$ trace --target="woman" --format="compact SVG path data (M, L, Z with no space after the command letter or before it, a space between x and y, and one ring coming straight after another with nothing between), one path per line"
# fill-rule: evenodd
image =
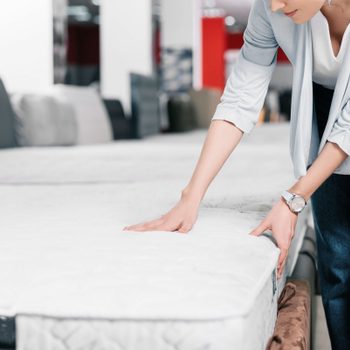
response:
M299 212L305 207L307 201L311 199L318 245L318 264L323 300L333 349L350 349L350 156L350 49L349 44L350 0L261 0L255 0L244 35L244 44L227 82L223 95L215 113L194 172L187 186L183 189L180 201L169 212L154 220L123 228L136 231L158 230L188 232L195 223L200 203L209 185L240 141L244 133L251 131L257 121L276 62L276 51L279 46L283 49L293 66L293 87L291 117L290 149L296 181L287 191L283 191L281 196L263 221L250 234L257 236L270 229L280 249L278 264L278 277L282 273L294 233Z

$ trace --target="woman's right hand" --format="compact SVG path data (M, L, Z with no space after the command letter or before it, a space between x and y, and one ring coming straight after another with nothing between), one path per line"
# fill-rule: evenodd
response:
M199 203L196 202L184 196L183 196L174 207L169 211L165 214L158 218L153 220L129 226L124 227L123 230L136 231L177 231L181 233L186 233L191 230L193 226L196 221L198 214Z

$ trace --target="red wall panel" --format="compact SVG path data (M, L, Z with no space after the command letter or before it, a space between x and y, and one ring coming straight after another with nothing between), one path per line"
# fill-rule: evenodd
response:
M227 44L226 29L224 19L225 18L220 17L216 18L202 18L202 67L203 87L224 89L225 84L225 65L224 54L227 49Z

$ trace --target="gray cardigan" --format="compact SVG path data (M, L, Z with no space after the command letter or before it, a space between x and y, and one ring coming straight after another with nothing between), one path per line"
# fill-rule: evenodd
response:
M279 46L283 49L293 67L293 78L290 135L290 153L293 164L295 179L305 175L307 168L316 158L324 146L327 140L337 144L350 156L350 47L347 47L343 65L339 74L325 131L321 140L319 139L313 105L312 68L312 43L310 21L303 24L295 24L291 19L280 12L271 12L269 5L270 0L255 0L250 13L247 27L244 33L244 44L228 79L220 102L211 120L220 119L231 121L241 130L248 133L254 128L264 101L273 70L276 64L276 53ZM348 157L333 173L350 175L350 157Z

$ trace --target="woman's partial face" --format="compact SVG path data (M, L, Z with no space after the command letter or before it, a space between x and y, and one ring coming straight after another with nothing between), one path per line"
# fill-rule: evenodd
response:
M300 24L304 23L311 19L321 8L325 4L325 0L270 0L270 6L272 11L274 12L278 11L282 12L293 20L295 23Z

